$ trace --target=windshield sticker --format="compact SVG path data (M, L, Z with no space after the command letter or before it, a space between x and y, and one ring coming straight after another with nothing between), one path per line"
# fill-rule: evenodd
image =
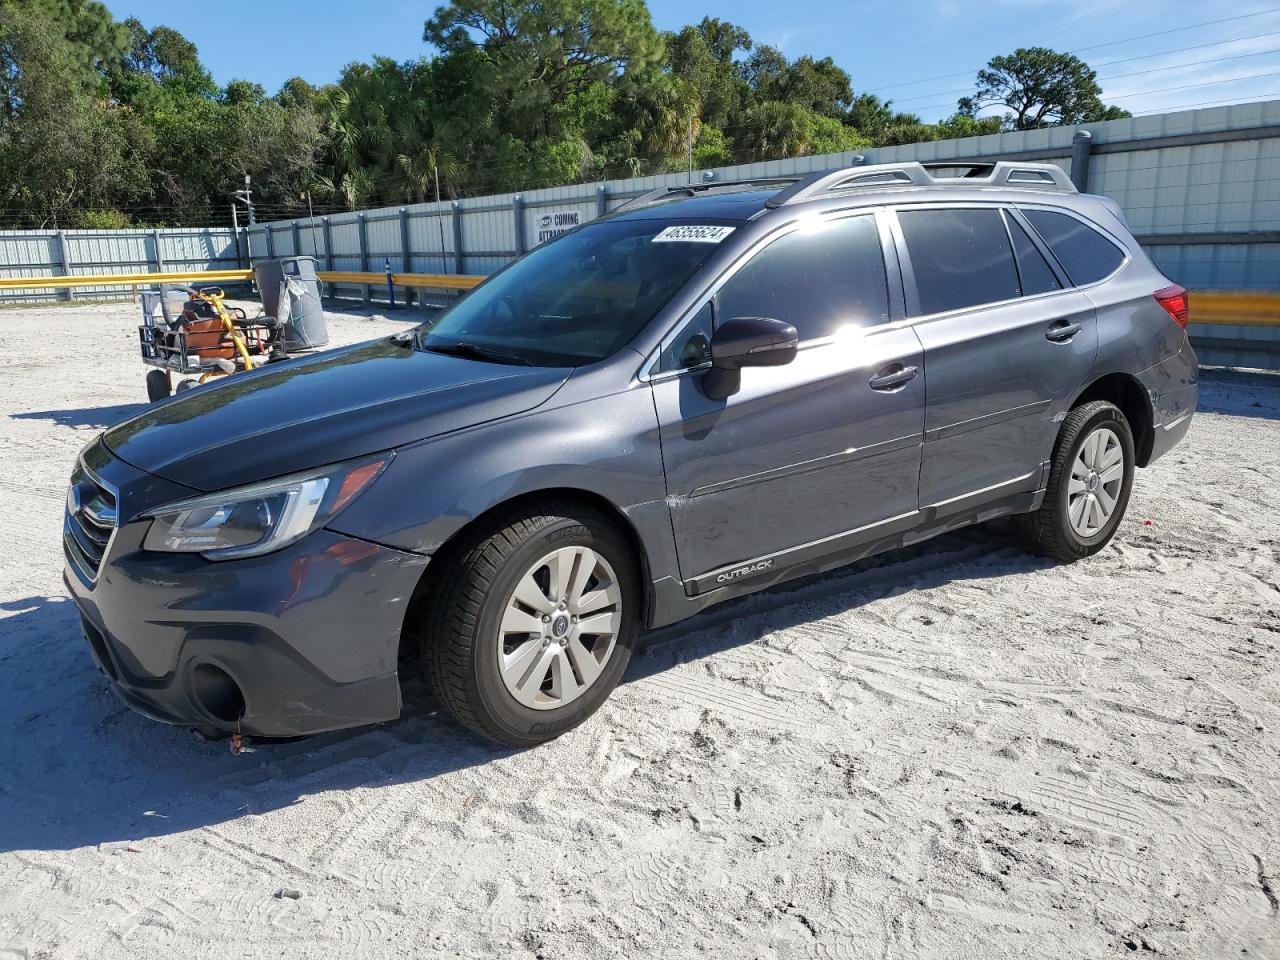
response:
M654 237L652 242L684 242L719 243L732 233L735 228L728 226L700 225L682 225L667 227Z

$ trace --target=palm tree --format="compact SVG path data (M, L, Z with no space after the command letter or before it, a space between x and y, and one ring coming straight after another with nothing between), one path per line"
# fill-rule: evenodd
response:
M439 144L426 133L430 126L424 115L425 111L419 103L419 109L407 113L396 127L395 136L396 149L395 164L403 181L406 198L422 204L438 185L441 178L447 183L461 170L454 156L442 151Z

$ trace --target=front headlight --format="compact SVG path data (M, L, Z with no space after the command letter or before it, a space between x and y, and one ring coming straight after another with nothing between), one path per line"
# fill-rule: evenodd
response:
M210 561L255 556L272 552L300 539L328 521L370 484L392 459L389 452L375 458L353 461L283 478L175 502L145 513L153 521L142 546L150 551L202 553Z

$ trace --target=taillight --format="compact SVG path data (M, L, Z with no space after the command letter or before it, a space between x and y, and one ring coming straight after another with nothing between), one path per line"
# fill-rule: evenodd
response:
M1188 294L1185 288L1176 284L1158 290L1153 294L1154 298L1180 327L1185 328L1188 322Z

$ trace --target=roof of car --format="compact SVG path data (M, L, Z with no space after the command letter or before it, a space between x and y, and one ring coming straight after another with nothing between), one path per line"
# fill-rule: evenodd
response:
M727 186L723 192L700 193L690 196L672 192L671 198L619 212L618 217L628 219L658 219L691 218L745 221L764 209L767 201L778 193L777 188L763 189L735 189Z
M707 181L666 185L631 199L614 214L625 219L668 219L690 217L739 221L747 221L763 211L822 200L848 202L883 200L883 194L898 195L905 190L937 196L945 192L953 197L968 193L1023 191L1064 195L1078 192L1064 170L1052 164L953 160L926 163L910 162L848 167L803 175L736 181ZM965 170L961 176L935 176L935 171Z

